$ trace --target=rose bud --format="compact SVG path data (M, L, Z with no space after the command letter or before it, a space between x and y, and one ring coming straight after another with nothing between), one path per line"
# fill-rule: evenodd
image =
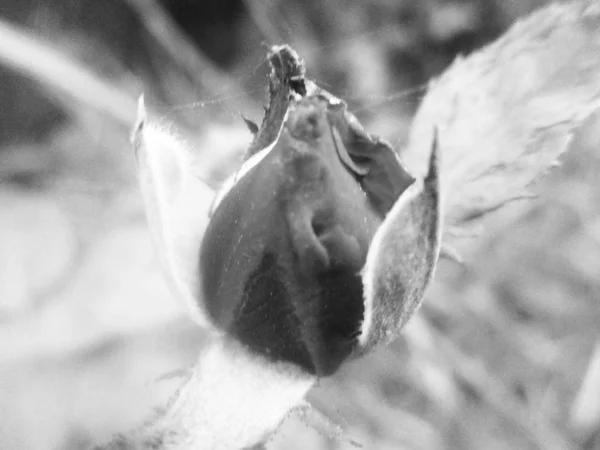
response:
M423 179L415 179L406 171L388 143L366 133L355 117L347 111L345 103L304 78L304 65L290 47L274 47L269 58L271 64L269 108L249 150L246 161L215 196L208 225L203 207L208 189L190 172L187 154L173 137L145 121L144 108L134 134L137 162L152 234L174 290L190 306L197 321L207 328L234 339L250 352L273 362L292 363L308 374L324 376L334 373L344 361L394 337L421 300L439 253L439 202L436 159L437 145L433 146L429 174Z
M320 376L332 374L351 355L393 335L417 305L430 278L439 248L439 223L436 164L426 179L417 181L404 169L388 144L366 133L340 100L309 84L312 94L302 95L307 86L300 86L289 102L282 125L271 145L254 153L219 198L203 239L199 263L203 282L199 298L203 298L206 311L215 325L246 345L250 350L276 361L293 362L309 372ZM305 82L300 76L295 83Z

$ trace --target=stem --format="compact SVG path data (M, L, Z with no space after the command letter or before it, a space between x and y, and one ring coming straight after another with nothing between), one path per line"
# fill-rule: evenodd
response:
M292 365L269 361L262 357L250 354L244 346L227 338L217 337L206 345L187 379L171 401L153 422L128 436L119 436L94 450L129 450L158 449L164 450L203 449L237 450L259 444L267 438L269 433L275 430L292 408L299 405L316 380Z

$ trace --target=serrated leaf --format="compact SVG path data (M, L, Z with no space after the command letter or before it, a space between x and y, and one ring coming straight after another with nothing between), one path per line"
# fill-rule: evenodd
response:
M459 59L438 79L432 82L415 118L408 145L399 155L410 171L418 176L426 171L431 128L434 124L441 133L441 188L445 198L444 221L447 227L457 228L482 217L516 199L524 198L531 183L557 165L558 158L567 149L574 132L600 105L600 59L597 54L600 43L600 12L596 1L586 1L552 5L519 22L502 38L466 59ZM452 235L445 233L445 240L452 239Z

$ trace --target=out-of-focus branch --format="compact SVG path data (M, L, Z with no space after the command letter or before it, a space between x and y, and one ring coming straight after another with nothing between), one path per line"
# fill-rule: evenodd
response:
M451 369L455 377L474 392L500 416L520 430L527 439L540 450L569 450L572 444L565 439L556 426L543 420L532 420L532 414L514 395L501 380L494 376L481 361L465 353L462 349L425 321L419 318L414 318L411 327L411 331L407 335L409 341L430 358L438 363L442 362ZM429 348L422 345L423 340L432 344Z
M273 24L269 14L272 7L268 2L261 0L257 1L253 0L243 0L250 16L259 30L271 45L280 44L279 34L276 28Z
M39 82L52 90L90 106L108 115L124 126L130 127L135 119L137 106L135 98L125 93L121 89L102 80L90 70L49 44L28 34L5 21L0 20L0 63L30 78ZM69 110L71 105L66 105Z
M600 339L596 344L595 349L591 356L586 373L571 410L571 415L570 419L571 425L581 436L587 439L600 427L600 404L598 400L600 397Z
M182 70L190 80L208 92L216 92L221 91L226 92L228 97L237 99L238 108L244 111L252 111L255 107L255 102L251 99L240 85L226 73L221 70L189 40L165 10L160 3L154 0L127 0L128 5L139 15L148 31L155 40Z

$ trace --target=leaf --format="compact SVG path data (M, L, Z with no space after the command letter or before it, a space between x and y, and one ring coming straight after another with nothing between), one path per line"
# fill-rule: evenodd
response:
M144 201L151 237L156 247L158 256L169 283L177 297L188 307L191 317L201 325L207 328L209 323L206 316L203 305L198 296L200 282L199 251L203 234L208 222L208 210L214 192L193 174L192 169L191 156L183 144L171 132L147 121L144 99L140 96L138 108L138 118L132 137L140 185Z
M428 148L433 125L440 130L441 188L444 195L444 222L447 229L461 227L498 209L508 202L526 197L528 186L552 167L567 148L574 132L600 105L600 59L597 54L600 47L600 9L597 1L585 1L552 5L519 22L502 38L466 59L459 59L438 79L432 82L413 122L408 146L401 151L400 157L411 173L421 176L427 169ZM445 234L445 243L451 243L453 236Z

